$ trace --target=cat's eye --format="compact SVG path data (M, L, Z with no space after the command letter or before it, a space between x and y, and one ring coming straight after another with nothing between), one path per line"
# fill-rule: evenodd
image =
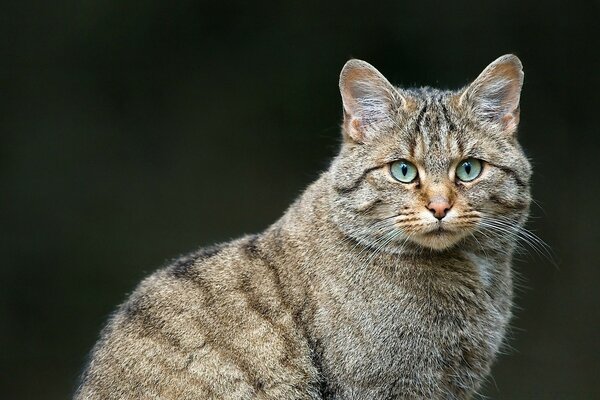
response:
M417 168L411 163L407 161L403 160L399 160L394 162L390 164L390 172L393 178L403 183L411 183L417 178L418 174Z
M469 158L460 162L456 170L456 175L458 179L464 182L468 182L472 181L478 177L481 173L482 169L482 164L480 160L473 158Z

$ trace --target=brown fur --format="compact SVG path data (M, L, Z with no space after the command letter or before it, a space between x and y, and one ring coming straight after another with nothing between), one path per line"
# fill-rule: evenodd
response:
M472 397L487 375L500 347L510 315L512 294L511 257L528 211L530 166L515 138L522 70L516 56L505 56L492 63L470 87L456 92L444 92L428 88L409 90L395 88L371 65L354 59L348 62L341 74L340 87L344 104L344 142L330 169L314 182L280 219L265 232L191 254L146 278L110 320L94 350L75 398L82 399L462 399ZM485 161L483 173L472 182L459 182L454 172L459 162L471 156ZM418 181L402 184L390 176L390 163L400 159L411 161L419 171ZM441 223L426 208L431 198L445 198L453 207Z

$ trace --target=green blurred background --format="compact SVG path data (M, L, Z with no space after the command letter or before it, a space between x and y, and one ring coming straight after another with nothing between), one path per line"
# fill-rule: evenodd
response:
M140 279L171 258L198 247L264 229L277 218L310 181L323 170L338 147L341 106L337 86L338 72L350 56L370 61L398 85L458 88L474 78L488 63L504 53L515 52L524 62L526 75L522 103L521 139L535 167L534 195L541 207L535 206L529 227L553 247L558 268L542 257L523 256L516 266L522 281L509 354L501 357L483 393L493 399L600 399L600 351L598 330L600 319L600 225L595 219L599 188L599 1L507 1L497 2L350 1L220 2L166 1L37 1L3 2L0 14L0 180L2 187L0 199L0 392L3 399L64 399L70 396L87 355L108 315Z

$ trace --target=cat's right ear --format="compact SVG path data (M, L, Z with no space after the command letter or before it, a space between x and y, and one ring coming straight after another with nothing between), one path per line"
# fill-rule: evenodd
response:
M367 62L356 59L351 59L343 67L340 76L339 86L343 103L344 115L343 130L345 139L359 143L367 143L379 132L394 125L394 114L398 106L402 104L402 97L399 93L379 71Z
M464 91L459 100L459 104L469 106L479 119L490 126L508 134L515 134L519 120L519 105L524 76L523 69L521 62L515 55L509 54L500 57L490 64L468 88Z

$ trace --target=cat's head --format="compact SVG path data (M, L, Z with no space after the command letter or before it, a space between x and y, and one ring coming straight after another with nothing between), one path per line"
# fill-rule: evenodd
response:
M525 221L530 201L529 182L531 167L517 141L516 132L519 119L519 99L524 76L521 63L515 55L505 55L492 62L471 85L457 91L442 91L430 88L403 89L392 86L384 76L368 63L358 60L348 60L341 73L340 84L344 113L342 148L330 171L334 209L333 220L350 237L368 246L395 249L407 243L437 250L453 247L466 238L481 235L501 237L502 230L510 231L509 224L520 225Z

